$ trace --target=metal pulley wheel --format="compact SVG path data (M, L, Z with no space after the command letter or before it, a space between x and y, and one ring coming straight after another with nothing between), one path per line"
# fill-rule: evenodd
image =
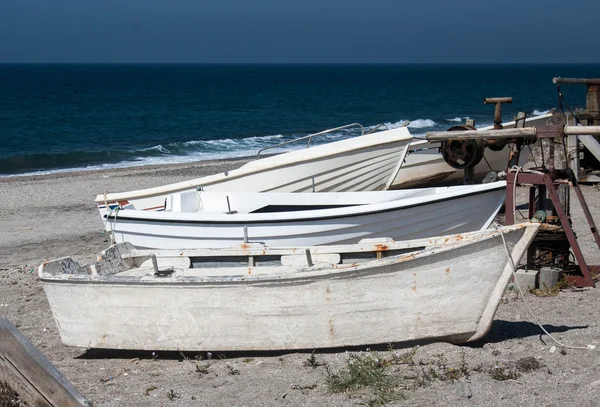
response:
M443 157L447 164L457 169L462 169L473 168L480 162L483 157L485 148L483 140L477 139L464 139L460 140L446 140L441 142L440 150ZM474 127L466 125L460 125L449 128L448 131L476 130Z

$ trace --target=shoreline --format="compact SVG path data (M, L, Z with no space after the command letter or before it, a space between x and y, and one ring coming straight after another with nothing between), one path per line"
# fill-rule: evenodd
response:
M151 172L162 172L185 171L186 169L212 167L219 169L230 165L229 170L237 168L254 159L254 156L247 156L219 159L215 159L199 160L181 163L147 164L122 167L101 169L84 169L68 170L44 174L19 174L0 176L0 183L14 181L41 180L61 178L84 177L88 175L93 177L99 174L104 175L112 175L125 173L138 174L143 174ZM267 157L266 153L263 157Z

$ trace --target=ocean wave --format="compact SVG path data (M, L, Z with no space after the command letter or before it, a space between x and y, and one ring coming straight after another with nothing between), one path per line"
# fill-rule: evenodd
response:
M551 109L547 110L541 111L537 109L534 109L532 113L535 116L539 116L547 114L551 112Z
M308 131L288 134L272 134L264 136L253 136L239 139L227 138L212 140L193 140L158 144L150 147L95 150L75 150L63 153L46 153L0 157L0 177L19 175L28 175L87 170L130 167L134 166L156 164L183 163L194 161L212 159L222 159L256 155L261 149L308 135ZM314 146L334 142L358 136L360 132L359 128L344 129L314 137L310 143ZM279 153L306 148L308 138L304 140L269 149L265 153ZM431 119L417 119L408 126L416 129L433 127L437 124ZM401 120L396 122L385 123L387 129L400 128L406 121ZM375 128L377 125L365 126L365 131Z
M485 122L483 123L476 123L475 127L478 129L484 128L487 127L493 127L494 125L494 123Z
M171 154L171 151L161 145L156 145L158 146L154 146L142 149L139 151L150 152L157 152L161 154Z
M432 127L436 126L436 122L430 119L415 119L417 120L412 120L408 125L409 128L423 128Z
M249 141L260 141L275 140L279 140L283 138L284 136L280 134L274 134L276 135L258 136L253 136L245 138L242 140Z
M399 120L401 121L393 122L388 122L382 123L385 128L384 128L382 127L378 130L385 130L386 127L388 130L399 128L404 126L406 122L406 120ZM373 125L366 128L370 130L380 125Z
M446 119L446 121L453 122L462 122L466 120L470 119L468 116L466 117L455 117L450 119Z
M9 156L0 158L0 177L19 175L30 175L112 168L121 168L142 165L180 163L211 159L224 159L256 155L260 149L275 145L286 138L292 139L298 136L271 135L264 137L252 137L241 139L196 140L157 145L138 149L117 149L90 151L76 150L64 153L32 154ZM305 148L306 141L269 149L266 153L278 153ZM344 134L337 133L328 137L316 137L312 143L315 145L347 138Z
M406 126L407 120L409 123L407 127L412 128L422 128L433 127L437 125L437 123L430 119L417 119L412 121L403 119L395 122L385 122L377 125L365 126L365 131L371 130L379 126L378 130L385 130L386 128L390 130Z

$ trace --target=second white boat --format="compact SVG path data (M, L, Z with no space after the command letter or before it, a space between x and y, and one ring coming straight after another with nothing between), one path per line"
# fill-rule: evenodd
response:
M179 249L229 247L242 241L261 242L271 247L340 244L355 243L364 238L385 236L398 240L411 239L480 230L488 227L505 200L505 181L486 184L390 191L349 193L226 193L191 191L173 194L167 197L163 211L150 211L136 210L132 205L106 216L106 229L117 243L128 241L138 248Z

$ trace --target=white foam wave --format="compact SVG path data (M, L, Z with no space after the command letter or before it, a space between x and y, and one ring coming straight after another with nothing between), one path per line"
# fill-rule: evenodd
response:
M434 127L437 123L434 121L430 119L417 119L410 121L410 122L408 126L410 128L421 128Z
M210 140L200 141L200 144L211 146L226 146L237 145L240 143L236 140L235 140L227 138L227 139Z
M248 137L242 140L259 141L276 140L284 138L283 137L283 135L279 134L275 134L277 135L257 136Z
M494 125L494 123L483 123L477 124L477 122L475 126L478 130L479 129L487 127L493 127Z
M206 148L210 149L235 148L259 148L270 145L276 144L283 139L283 135L279 134L278 135L262 136L257 136L233 140L235 139L202 140L195 140L182 143L183 147Z
M146 148L137 151L157 151L163 154L171 154L171 151L168 149L159 144L159 145Z
M395 122L386 122L381 124L384 126L378 125L366 126L365 129L367 131L371 130L379 126L378 131L385 130L386 127L389 130L399 128L407 125L406 124L407 120L402 120ZM410 121L407 127L412 128L422 128L433 127L437 125L437 123L430 119L418 119ZM385 126L385 128L382 127Z
M467 117L453 117L455 118L447 119L446 120L446 121L453 122L462 122L467 120L471 118Z
M537 109L533 109L535 110L531 113L535 116L539 116L544 115L550 113L551 110L550 109L548 110L541 111Z
M393 129L402 127L406 122L406 120L399 120L401 121L393 122L386 122L382 124L388 129ZM369 130L374 128L377 126L369 126L367 129ZM381 128L378 130L385 130L385 128Z

